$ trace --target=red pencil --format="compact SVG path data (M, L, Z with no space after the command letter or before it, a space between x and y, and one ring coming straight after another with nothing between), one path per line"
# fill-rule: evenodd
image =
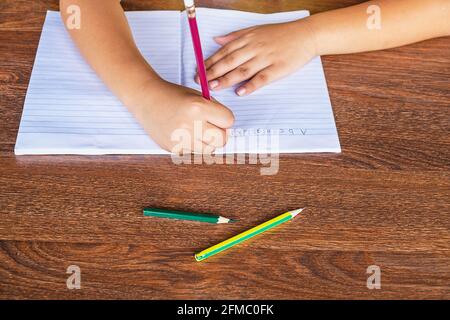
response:
M204 62L199 32L197 23L196 18L196 14L194 0L183 0L186 8L192 40L196 59L197 65L200 81L201 86L202 94L205 99L210 100L210 95Z

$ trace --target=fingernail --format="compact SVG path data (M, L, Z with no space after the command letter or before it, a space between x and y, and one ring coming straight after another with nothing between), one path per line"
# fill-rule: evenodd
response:
M240 88L236 91L237 95L241 96L245 95L246 91L247 90L243 87Z
M219 83L219 81L215 80L211 81L209 84L211 89L213 89L217 87L218 87Z

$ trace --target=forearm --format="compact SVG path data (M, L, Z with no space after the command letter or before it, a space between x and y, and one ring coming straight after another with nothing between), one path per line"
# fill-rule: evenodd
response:
M450 0L380 0L366 2L358 5L317 14L307 19L315 39L317 55L341 54L380 50L404 45L432 38L450 35ZM377 5L380 9L381 23L378 28L369 28L367 24L370 14L366 11L370 5Z
M68 17L67 8L71 5L76 5L80 7L81 16L79 29L68 30L83 56L116 96L129 106L133 105L132 101L139 92L150 83L158 84L160 79L140 53L136 46L119 0L60 0L60 10L62 14L63 21L67 21Z

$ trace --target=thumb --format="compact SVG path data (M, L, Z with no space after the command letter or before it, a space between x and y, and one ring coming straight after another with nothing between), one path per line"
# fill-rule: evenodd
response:
M206 121L221 128L229 128L233 126L234 122L234 116L231 110L216 101L211 101L206 105L205 110Z

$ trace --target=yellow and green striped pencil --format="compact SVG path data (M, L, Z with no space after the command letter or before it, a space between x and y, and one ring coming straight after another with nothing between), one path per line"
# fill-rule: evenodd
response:
M253 237L277 226L296 217L303 209L296 209L298 210L289 211L261 224L239 234L218 244L215 245L196 254L195 253L195 258L198 262L206 259L235 245L245 241Z

